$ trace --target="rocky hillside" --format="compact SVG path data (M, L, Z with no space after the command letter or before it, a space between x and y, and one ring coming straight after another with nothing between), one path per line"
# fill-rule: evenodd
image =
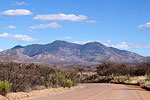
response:
M0 55L1 59L6 59L4 60L13 59L18 61L27 62L38 62L42 63L59 64L97 64L104 61L122 62L127 63L133 63L140 62L146 59L146 58L142 56L135 53L123 50L121 50L111 47L107 47L102 44L98 42L92 42L82 45L71 43L64 41L58 41L60 40L44 45L35 44L26 46L21 46L19 45L14 47L14 48L1 52Z

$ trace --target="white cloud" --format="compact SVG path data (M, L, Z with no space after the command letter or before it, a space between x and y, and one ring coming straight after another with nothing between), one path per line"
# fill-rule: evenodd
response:
M1 52L4 50L0 49L0 53Z
M2 33L1 35L0 33L0 37L11 38L16 39L22 41L33 41L38 40L33 38L32 38L26 35L22 35L16 34L15 35L7 33Z
M139 25L138 28L143 29L150 29L150 22L146 23L142 25Z
M130 49L137 48L135 49L140 48L149 49L150 48L150 44L142 44L130 43L122 42L116 45L110 45L113 47L120 49Z
M28 10L24 9L18 9L14 10L8 10L1 12L0 13L1 15L10 16L19 16L28 15L32 15L32 12Z
M4 34L0 34L0 37L9 37L9 34L7 33L2 33Z
M29 27L31 28L29 29L38 29L51 28L61 28L62 26L57 23L53 22L54 23L46 24L41 24Z
M122 42L119 44L115 45L111 45L112 47L120 49L129 49L130 48L128 44L126 42Z
M16 34L15 36L14 34L14 38L16 38L23 41L33 41L37 40L26 35L20 35Z
M16 29L17 27L12 25L8 25L10 26L6 27L6 29Z
M105 40L107 41L100 41L100 43L101 43L108 47L110 46L111 42L110 40Z
M94 20L87 20L86 23L93 24L98 22Z
M13 2L13 5L20 5L18 6L22 5L26 5L26 3L24 2Z
M71 21L75 22L79 21L83 21L87 19L88 19L88 17L83 15L78 15L78 16L74 14L67 14L69 15L65 14L46 14L44 15L38 15L33 18L34 20L47 21Z

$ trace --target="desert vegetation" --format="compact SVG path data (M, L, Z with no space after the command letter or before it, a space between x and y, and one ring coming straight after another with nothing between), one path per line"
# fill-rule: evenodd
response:
M10 85L6 80L4 81L0 81L0 94L4 96L6 96L6 95L10 90Z
M122 84L137 85L141 86L141 87L146 89L150 89L150 62L148 61L142 63L138 63L135 65L131 65L119 63L109 62L104 62L96 67L95 70L96 71L92 71L90 72L94 74L89 74L89 72L85 73L87 74L83 74L79 77L81 78L81 82L89 82L94 83L92 82L99 83L111 83Z
M52 67L47 64L39 64L29 63L31 64L25 63L24 63L6 62L0 62L0 94L5 96L7 92L16 92L25 91L27 92L33 90L37 90L46 88L50 88L67 87L69 88L77 84L77 74L76 70L72 69L57 67Z
M138 85L148 90L150 89L150 63L149 61L141 63L137 63L136 65L131 65L119 63L109 62L104 62L96 67L89 67L77 66L69 68L66 68L54 66L50 66L47 64L24 63L18 63L10 61L8 62L0 62L0 94L5 96L8 92L18 92L23 91L28 92L32 90L38 90L48 88L68 87L69 88L73 86L77 85L77 83L108 83L127 84Z

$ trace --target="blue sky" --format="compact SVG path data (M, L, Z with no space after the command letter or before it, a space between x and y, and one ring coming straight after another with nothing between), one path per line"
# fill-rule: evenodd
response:
M101 42L107 46L112 46L121 49L123 49L135 52L145 56L150 56L150 15L149 10L150 12L150 0L15 0L3 0L0 4L0 50L5 50L10 48L16 45L23 45L23 46L31 44L44 44L52 42L55 40L63 40L71 42L83 44L88 42L97 41Z

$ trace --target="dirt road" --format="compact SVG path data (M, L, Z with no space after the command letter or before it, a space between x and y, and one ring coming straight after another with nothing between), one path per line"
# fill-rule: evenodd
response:
M92 83L93 84L89 83L91 84L82 84L83 88L69 92L60 93L52 95L47 95L35 98L25 99L23 100L150 100L150 92L144 90L136 87L131 87L123 85L115 84L100 84L94 83L96 84Z

